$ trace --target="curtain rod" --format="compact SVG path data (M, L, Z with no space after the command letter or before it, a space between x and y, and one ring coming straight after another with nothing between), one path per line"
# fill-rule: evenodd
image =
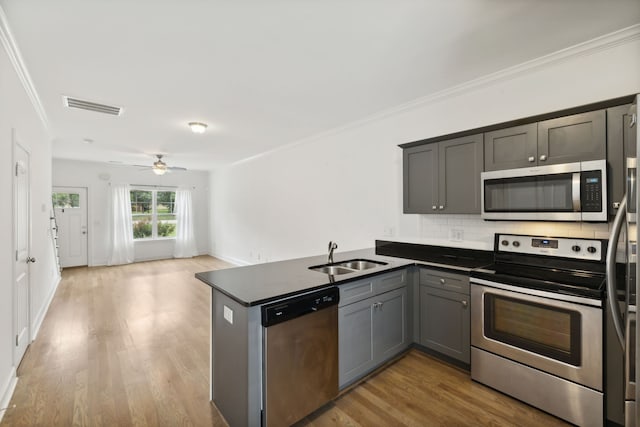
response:
M132 187L143 187L162 188L170 188L175 189L180 188L179 186L161 185L138 184L128 184ZM196 186L189 186L189 188L196 189ZM113 183L109 182L109 186Z

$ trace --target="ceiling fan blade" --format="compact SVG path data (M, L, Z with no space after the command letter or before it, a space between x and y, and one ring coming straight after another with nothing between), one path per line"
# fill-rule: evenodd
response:
M187 171L187 168L181 167L170 166L166 168L171 171Z

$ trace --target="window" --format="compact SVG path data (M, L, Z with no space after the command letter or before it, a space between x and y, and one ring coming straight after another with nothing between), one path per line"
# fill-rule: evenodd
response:
M133 228L133 236L135 240L152 239L175 238L176 232L175 197L175 191L143 190L130 190Z
M55 191L52 195L52 199L54 208L60 208L64 209L71 208L79 208L79 194L75 193L55 193Z

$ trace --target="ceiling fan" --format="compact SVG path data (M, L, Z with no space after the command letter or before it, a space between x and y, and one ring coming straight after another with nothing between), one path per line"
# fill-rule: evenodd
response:
M151 169L156 175L163 175L167 172L178 171L186 171L187 169L183 167L168 166L162 159L165 156L161 154L156 154L157 159L152 166L138 165L134 165L140 167L147 169Z

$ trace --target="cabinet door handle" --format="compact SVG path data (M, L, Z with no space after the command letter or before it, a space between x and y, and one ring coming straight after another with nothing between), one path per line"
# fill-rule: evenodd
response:
M543 154L543 155L540 156L539 160L542 161L546 161L547 157L547 156Z
M437 208L436 204L435 206L434 204L432 207L432 210L436 210Z
M466 300L462 300L461 303L463 307L463 308L467 308L468 306L468 302Z
M629 128L633 128L635 125L637 121L637 116L636 114L632 114L631 119L629 124Z
M528 161L531 162L535 162L535 158L534 156L530 156L529 158L528 156Z
M444 205L440 205L439 208L439 210L443 210L444 209Z
M445 279L441 278L440 281L440 283L444 285L445 283Z

